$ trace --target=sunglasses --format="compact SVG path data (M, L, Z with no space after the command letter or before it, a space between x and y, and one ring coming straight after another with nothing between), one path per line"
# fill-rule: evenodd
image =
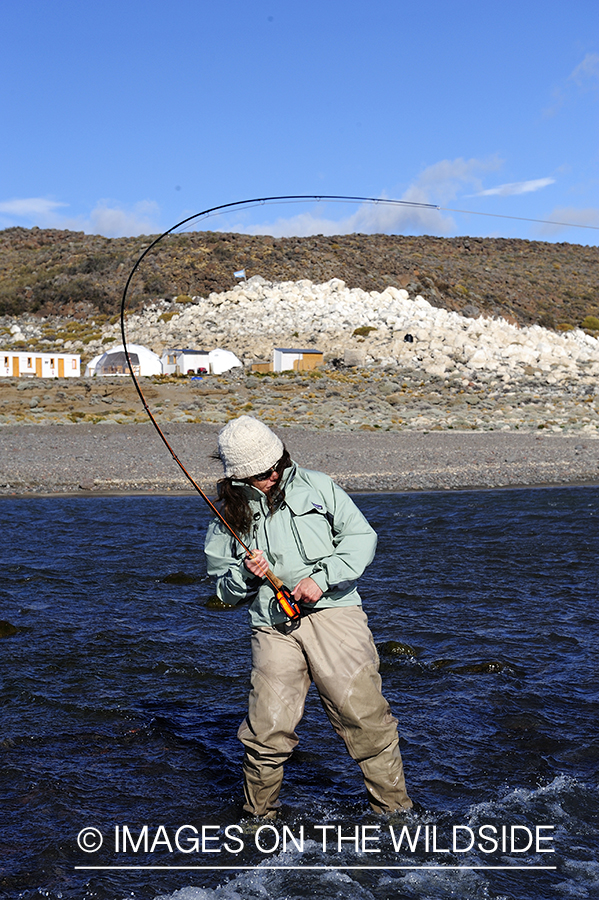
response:
M253 481L264 481L269 479L276 470L278 466L274 465L268 470L264 472L255 475L251 477Z
M251 481L265 481L269 479L275 471L279 473L279 467L283 459L279 459L275 465L271 467L266 471L257 474L251 477Z

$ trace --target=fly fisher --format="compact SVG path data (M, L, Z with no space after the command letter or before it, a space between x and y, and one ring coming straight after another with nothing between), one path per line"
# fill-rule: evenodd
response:
M245 749L243 764L245 812L270 819L277 817L284 765L298 743L296 729L302 717L307 693L313 680L330 722L361 769L370 807L379 814L413 807L406 790L396 720L381 692L378 656L357 589L357 581L374 557L377 535L348 495L324 473L307 470L294 463L279 437L258 419L245 415L229 422L219 433L218 452L225 474L218 484L221 518L212 521L205 542L208 573L215 578L217 595L225 604L249 603L252 667L248 712L237 733ZM270 569L290 589L291 613L278 601L269 580ZM234 538L233 533L243 536L243 543Z

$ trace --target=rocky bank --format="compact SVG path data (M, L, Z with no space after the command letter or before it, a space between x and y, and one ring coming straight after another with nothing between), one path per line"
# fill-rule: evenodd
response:
M599 441L586 438L543 433L459 433L447 431L388 433L349 432L343 433L280 426L276 429L299 465L328 472L343 488L352 491L380 491L480 489L517 486L599 483ZM85 495L101 494L194 492L166 450L155 430L149 424L127 425L112 423L99 428L90 425L2 428L0 446L0 496L75 493ZM217 445L218 425L166 424L167 439L201 488L213 495L216 480L222 475L222 466L210 457Z

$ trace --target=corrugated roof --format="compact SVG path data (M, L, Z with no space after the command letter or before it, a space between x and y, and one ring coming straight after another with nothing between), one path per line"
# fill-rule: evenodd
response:
M288 353L321 354L324 352L319 350L314 349L284 348L273 348L278 352Z

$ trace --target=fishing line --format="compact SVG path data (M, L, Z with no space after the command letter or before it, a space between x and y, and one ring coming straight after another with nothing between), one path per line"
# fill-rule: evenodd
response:
M128 347L125 326L125 312L127 297L134 276L145 257L166 237L179 229L191 227L191 223L201 219L223 214L237 209L246 210L266 205L301 203L308 201L322 202L353 203L359 202L374 205L396 206L426 210L446 211L514 219L533 222L599 230L598 226L580 225L519 217L447 208L434 204L402 200L342 195L282 195L270 197L255 198L223 204L209 208L185 218L154 239L144 250L135 263L127 279L122 296L120 314L120 326L124 350L130 374L144 409L155 429L177 465L214 514L244 550L252 557L253 552L229 524L214 504L187 470L173 449L149 407L135 373ZM265 577L270 583L281 606L290 618L297 618L300 610L290 592L269 569Z
M489 213L457 209L448 207L443 207L439 206L437 209L445 211L456 212L474 215L523 221L551 225L599 230L599 226L580 224L565 222L560 222L553 220L547 220L493 213Z

